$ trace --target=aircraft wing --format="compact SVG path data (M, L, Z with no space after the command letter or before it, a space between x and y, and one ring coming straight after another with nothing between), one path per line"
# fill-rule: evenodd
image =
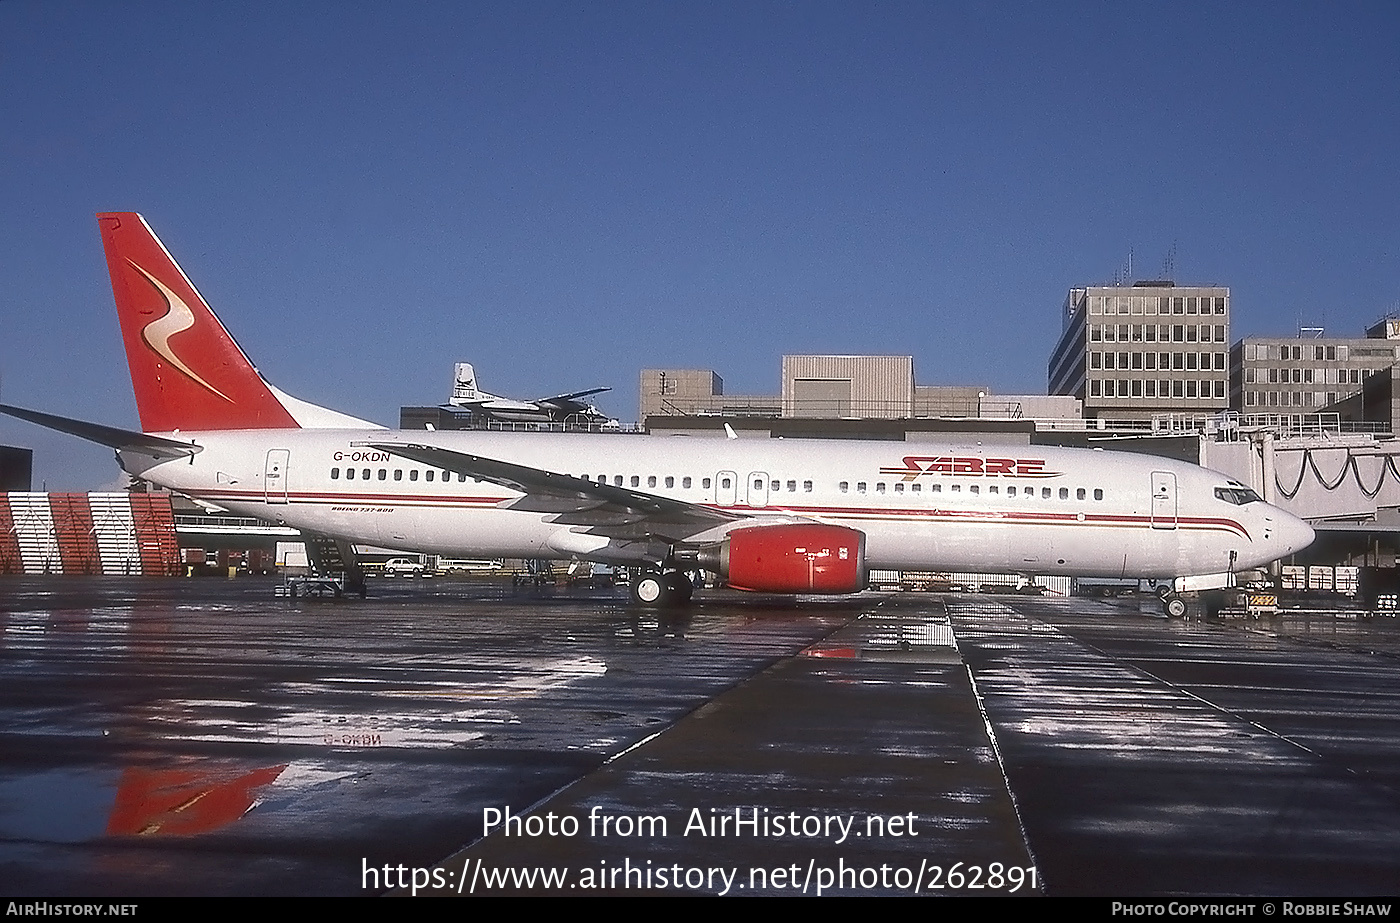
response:
M552 514L558 524L588 527L585 531L619 539L657 538L678 542L720 525L745 519L744 515L625 488L433 446L387 443L364 443L368 447L521 492L526 496L503 504L510 509Z
M540 399L533 403L543 405L574 401L580 398L612 390L610 387L599 387L576 392Z

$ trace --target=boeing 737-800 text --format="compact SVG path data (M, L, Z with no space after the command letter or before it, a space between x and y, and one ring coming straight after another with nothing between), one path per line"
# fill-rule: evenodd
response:
M631 590L637 602L662 605L690 595L684 572L704 568L735 588L782 593L851 593L865 588L869 569L1174 578L1232 572L1266 564L1307 546L1314 536L1309 526L1224 475L1177 461L1098 450L1024 446L1014 448L834 440L710 439L614 434L394 431L292 398L263 379L138 213L109 213L98 216L141 420L140 433L14 408L7 413L112 446L122 467L135 476L229 510L348 541L451 556L577 559L629 565L640 570Z

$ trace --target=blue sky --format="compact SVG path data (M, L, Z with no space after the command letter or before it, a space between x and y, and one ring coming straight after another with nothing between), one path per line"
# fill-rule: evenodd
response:
M641 367L714 367L732 393L775 393L783 353L913 354L920 384L981 384L999 392L1042 392L1067 287L1110 282L1133 253L1135 276L1156 277L1173 246L1178 282L1232 287L1233 336L1294 333L1300 322L1347 336L1400 305L1400 3L193 3L0 0L0 248L7 282L0 297L0 400L132 428L137 420L93 213L140 210L269 379L292 395L393 425L400 405L444 401L454 360L473 360L484 387L520 398L611 384L602 409L634 419ZM90 489L117 481L109 452L5 419L0 442L36 448L35 488Z

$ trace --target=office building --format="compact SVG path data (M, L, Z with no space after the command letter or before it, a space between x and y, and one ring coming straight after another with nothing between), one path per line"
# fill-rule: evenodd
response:
M1230 407L1245 414L1310 414L1357 394L1370 376L1394 365L1400 356L1400 324L1384 321L1369 330L1366 338L1293 337L1289 338L1250 337L1240 340L1231 349Z
M1074 396L1082 401L1085 418L1142 419L1161 413L1204 415L1228 409L1229 288L1179 286L1167 281L1149 281L1126 286L1071 288L1064 303L1062 335L1049 361L1049 394Z

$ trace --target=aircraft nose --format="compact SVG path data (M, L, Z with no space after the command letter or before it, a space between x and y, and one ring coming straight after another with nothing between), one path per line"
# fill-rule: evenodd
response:
M1278 535L1287 548L1283 555L1292 554L1308 547L1315 540L1316 532L1307 522L1290 514L1282 513L1278 516Z

